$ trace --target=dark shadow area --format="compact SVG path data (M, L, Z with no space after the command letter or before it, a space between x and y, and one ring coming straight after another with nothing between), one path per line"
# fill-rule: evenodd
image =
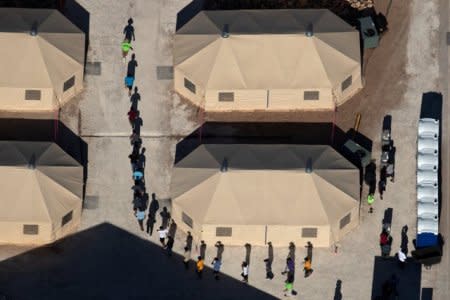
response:
M339 278L336 283L335 291L333 300L343 300L342 289L342 282Z
M422 288L422 293L421 300L433 300L433 288Z
M62 6L62 2L64 1L58 0L0 0L0 7L7 7L28 8L37 8L56 9L60 9Z
M0 140L29 141L49 141L54 142L79 163L83 166L83 177L84 182L83 193L83 200L85 195L85 188L88 175L87 171L88 157L88 146L86 142L76 134L62 122L57 120L22 119L0 118Z
M0 262L0 292L10 299L142 299L277 299L272 296L238 281L222 273L219 281L215 280L211 269L205 268L202 280L198 279L194 271L194 261L189 262L189 269L185 270L182 257L174 253L170 258L159 246L131 234L126 231L107 223L104 223L73 235L49 246L38 248Z
M191 2L182 9L177 13L176 28L176 30L180 29L183 26L190 20L198 13L202 10L204 9L205 4L205 0L194 0Z
M82 6L75 0L60 0L62 9L61 10L62 13L85 34L85 49L84 56L85 68L86 64L87 53L89 46L89 39L90 17L90 13Z
M372 288L372 295L371 299L376 300L392 300L396 299L401 300L420 300L421 266L420 264L409 258L406 263L404 269L400 269L397 260L394 258L385 258L377 256L374 260L374 268ZM398 298L395 298L394 294L398 294Z
M344 143L348 140L348 136L338 127L330 123L278 123L244 122L229 123L225 122L206 122L177 144L175 163L181 160L201 144L272 144L296 144L319 145L329 145L357 166L357 157L343 147Z

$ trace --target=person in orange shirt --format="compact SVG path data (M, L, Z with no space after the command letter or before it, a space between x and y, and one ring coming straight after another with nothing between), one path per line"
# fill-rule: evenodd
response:
M313 271L312 267L311 266L311 261L309 257L305 257L304 260L304 276L305 278L311 275Z
M201 256L198 256L198 259L196 265L196 272L199 279L203 278L202 277L202 273L204 268L204 262Z

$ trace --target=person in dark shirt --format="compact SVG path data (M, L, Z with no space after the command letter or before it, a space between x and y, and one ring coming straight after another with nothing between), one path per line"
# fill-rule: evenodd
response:
M123 34L125 35L125 39L129 40L130 42L131 40L135 41L135 35L134 28L132 24L133 24L133 20L134 19L130 18L128 20L128 25L124 27Z

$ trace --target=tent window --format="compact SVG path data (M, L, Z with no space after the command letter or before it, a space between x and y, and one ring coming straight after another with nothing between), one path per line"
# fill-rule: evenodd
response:
M196 88L195 84L188 80L189 79L184 78L184 84L185 88L192 92L194 95L196 92Z
M39 90L25 90L25 100L41 100L41 91Z
M316 238L317 236L317 228L302 228L302 238Z
M352 77L351 75L343 81L341 85L341 91L343 91L347 89L347 88L351 86L352 82Z
M232 235L232 227L216 227L216 236L219 237L231 237Z
M188 215L183 212L182 213L182 221L191 228L193 228L193 222L192 218L188 216Z
M39 226L37 225L30 225L26 224L28 225L23 225L23 234L28 235L37 235L39 232Z
M64 92L68 90L69 89L74 86L75 82L75 76L72 76L71 78L64 82L63 90Z
M220 102L233 102L234 100L234 93L232 92L219 92L219 96L218 97Z
M351 219L351 213L348 214L340 220L340 229L343 229L346 225L350 223Z
M304 100L319 100L319 91L304 91Z
M63 226L68 223L72 220L73 212L74 211L71 211L68 213L64 216L63 215L62 222L62 226Z

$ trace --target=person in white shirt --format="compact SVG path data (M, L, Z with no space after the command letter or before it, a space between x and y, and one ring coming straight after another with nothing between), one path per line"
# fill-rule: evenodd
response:
M243 280L241 280L245 283L249 283L248 282L249 266L248 266L247 262L243 262L241 266L242 267L242 271L241 275L243 278Z
M166 239L168 233L168 229L161 226L160 227L157 231L159 232L159 235L160 241L163 247L166 247L165 239Z
M399 264L402 269L405 267L407 257L405 253L400 249L397 254L397 259L398 257Z

